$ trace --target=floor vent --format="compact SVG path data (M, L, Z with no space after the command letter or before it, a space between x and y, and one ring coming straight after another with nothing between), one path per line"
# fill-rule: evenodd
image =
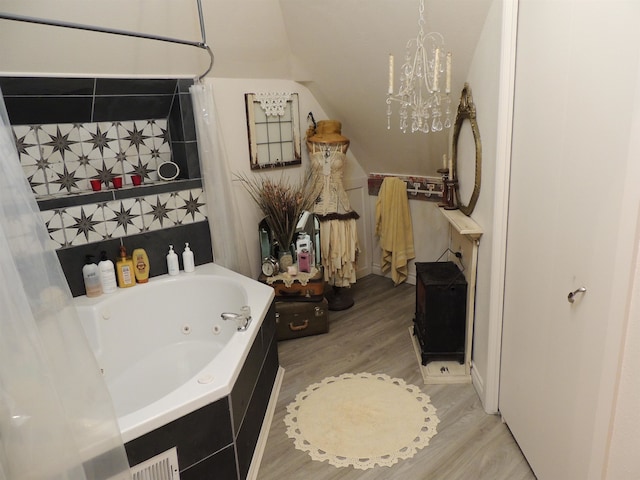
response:
M177 456L177 450L175 447L131 468L132 480L180 480Z

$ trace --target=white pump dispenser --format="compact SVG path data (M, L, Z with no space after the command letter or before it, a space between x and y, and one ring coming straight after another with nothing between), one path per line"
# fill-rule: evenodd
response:
M173 245L170 245L169 251L166 257L167 260L168 274L174 276L179 274L179 263L177 254L173 251Z
M195 270L194 255L189 246L188 242L185 243L185 248L182 254L184 271L187 273L191 273Z

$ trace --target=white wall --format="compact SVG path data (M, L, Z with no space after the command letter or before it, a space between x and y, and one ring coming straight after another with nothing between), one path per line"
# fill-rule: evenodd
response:
M499 90L502 1L494 0L490 8L469 70L467 78L477 110L477 119L482 145L482 166L481 189L477 204L471 216L483 229L478 255L478 261L473 350L473 382L483 402L485 397L485 378L489 363L488 350L490 331L489 314L493 236L495 175L497 151L498 100ZM461 198L469 199L473 187L475 154L472 137L469 131L466 142L462 134L459 142L458 168L461 174Z
M267 175L278 179L282 174L294 181L300 178L309 166L309 158L305 146L302 146L302 165L269 171L253 172L250 168L244 93L253 93L279 91L298 93L300 114L301 134L303 138L307 127L306 119L309 112L313 112L316 121L326 119L326 115L313 97L305 87L293 81L273 79L232 79L212 78L215 99L231 172L248 176L259 175ZM353 208L360 213L361 218L357 221L359 238L361 242L361 254L359 258L359 276L369 273L371 258L368 233L369 227L367 222L369 217L368 206L364 199L366 191L366 176L355 158L348 152L344 180ZM241 222L254 277L258 277L260 266L260 256L257 229L261 217L259 210L244 189L240 182L234 181L236 197L242 217L237 221Z

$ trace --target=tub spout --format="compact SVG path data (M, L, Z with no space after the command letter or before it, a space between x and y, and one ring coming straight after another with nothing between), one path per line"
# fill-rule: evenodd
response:
M221 313L221 317L224 321L233 320L236 322L237 327L237 331L246 331L250 324L251 320L251 316L246 307L241 308L242 313L225 312Z

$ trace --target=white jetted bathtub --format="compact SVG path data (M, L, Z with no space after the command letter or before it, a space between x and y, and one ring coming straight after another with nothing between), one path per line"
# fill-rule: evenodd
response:
M74 300L80 319L112 397L124 442L127 442L228 395L231 391L273 298L273 289L215 264L197 266L195 273L153 277L148 282L95 298L78 297ZM221 319L222 312L240 313L244 306L249 306L251 321L245 331L238 331L238 321Z

